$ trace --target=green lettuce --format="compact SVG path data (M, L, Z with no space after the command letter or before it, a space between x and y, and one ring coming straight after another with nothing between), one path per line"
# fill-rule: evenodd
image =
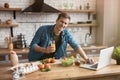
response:
M112 56L113 59L118 60L119 59L120 61L120 46L117 46L114 50Z

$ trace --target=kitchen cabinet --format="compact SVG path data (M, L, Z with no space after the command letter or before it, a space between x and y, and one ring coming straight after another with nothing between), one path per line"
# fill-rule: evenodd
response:
M4 55L0 55L0 61L5 61L5 56Z

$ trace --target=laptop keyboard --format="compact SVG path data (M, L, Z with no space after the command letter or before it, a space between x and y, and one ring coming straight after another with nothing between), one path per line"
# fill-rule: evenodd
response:
M97 68L98 64L97 62L96 64L90 65L90 67L95 68Z

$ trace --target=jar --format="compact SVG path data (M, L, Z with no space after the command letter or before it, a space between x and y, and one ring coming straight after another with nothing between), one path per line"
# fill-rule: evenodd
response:
M5 22L8 24L12 24L12 20L10 19L9 19Z
M24 36L21 32L20 35L17 35L16 48L25 48L26 46L25 34Z
M9 8L9 4L7 3L5 3L4 6L5 8Z

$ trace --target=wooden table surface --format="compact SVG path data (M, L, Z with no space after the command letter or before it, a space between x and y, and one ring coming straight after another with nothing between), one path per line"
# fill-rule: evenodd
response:
M115 62L112 62L112 64L104 68L97 71L95 71L87 69L81 68L77 66L74 65L69 67L64 67L60 64L56 64L52 65L51 71L47 72L42 72L39 70L35 72L25 75L25 77L21 80L120 80L120 76L119 78L120 72L120 66L115 64ZM10 70L8 69L12 66L9 64L0 64L0 80L11 80L12 76L12 74Z

